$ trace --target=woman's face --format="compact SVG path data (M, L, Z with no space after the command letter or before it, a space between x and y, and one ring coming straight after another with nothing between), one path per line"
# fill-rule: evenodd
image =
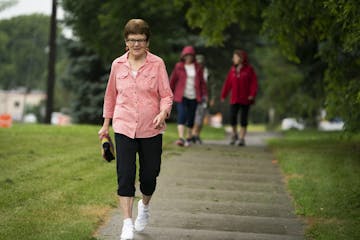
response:
M238 65L242 63L242 59L239 55L235 54L233 54L233 56L232 60L234 65Z
M145 34L129 34L125 40L126 46L127 46L129 50L129 54L136 58L139 57L140 57L146 54L146 51L149 45L149 42L148 42Z
M185 64L190 64L194 62L194 56L190 54L188 54L183 57Z

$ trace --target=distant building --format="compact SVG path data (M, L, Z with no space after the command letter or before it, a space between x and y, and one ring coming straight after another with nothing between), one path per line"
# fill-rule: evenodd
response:
M35 106L39 105L42 101L46 99L46 94L40 91L34 91L26 92L26 90L21 88L22 89L10 90L6 91L4 90L0 90L0 114L7 113L11 115L14 121L22 121L25 113L25 108L28 106Z

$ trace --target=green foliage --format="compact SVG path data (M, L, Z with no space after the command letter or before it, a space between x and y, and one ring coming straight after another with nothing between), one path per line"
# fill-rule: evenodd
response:
M198 37L187 32L185 21L182 17L182 9L174 8L171 1L159 1L149 0L140 2L136 2L128 0L124 1L90 1L85 0L77 1L70 1L64 0L62 5L68 12L67 24L72 26L81 43L72 43L79 45L77 49L70 46L69 50L72 63L69 66L68 77L68 87L73 93L73 102L72 107L73 115L77 122L88 123L99 123L102 118L102 111L103 99L110 66L113 60L125 52L125 45L122 31L127 21L132 18L142 18L146 20L151 27L152 35L150 38L150 47L151 51L163 58L166 62L170 73L172 67L179 59L179 53L184 44L195 44L200 41Z
M64 84L64 88L73 93L69 96L71 102L70 107L74 122L98 124L102 121L102 113L103 99L108 76L108 72L105 68L99 56L89 49L83 46L80 42L69 40L67 43L67 47L69 55L69 63L63 80Z
M18 16L13 18L0 21L0 63L1 67L0 74L0 89L15 89L19 87L24 87L28 90L41 90L45 91L46 87L47 72L48 52L49 22L49 16L34 14L30 15ZM67 63L64 46L64 38L61 34L61 29L59 28L57 40L57 52L56 75L57 79L55 87L55 102L54 111L60 111L69 106L69 91L64 87L62 82L63 76ZM37 115L39 106L33 109Z
M198 0L174 0L178 7L189 6L186 13L186 17L190 26L192 27L201 29L201 35L206 38L208 45L223 45L224 41L233 37L224 34L226 29L232 24L236 24L240 30L257 30L260 26L259 18L261 14L261 9L266 1L258 0L255 1L249 0L240 1L236 0L229 0L225 1L221 0L206 1Z
M252 111L251 118L263 121L266 119L265 114L271 105L275 108L278 117L294 116L303 118L309 120L309 125L314 125L319 109L323 107L324 103L324 99L323 78L322 74L324 66L320 60L315 57L316 52L314 49L315 45L311 42L306 42L302 48L296 49L301 55L294 60L301 64L298 69L288 62L286 66L274 64L276 62L286 62L279 54L270 50L274 48L272 43L260 36L260 32L263 22L262 16L263 10L270 6L268 1L180 1L176 1L180 6L188 4L188 8L186 17L191 26L201 28L201 34L207 39L207 43L211 45L224 45L226 49L242 48L248 50L253 57L252 63L257 68L260 82L260 89L257 102ZM267 52L268 57L273 57L270 61L260 54L251 54L256 49L262 49ZM267 76L272 72L278 72L277 80L273 80L274 76ZM276 19L271 24L282 24L284 20ZM286 82L284 86L279 85L279 80ZM286 67L290 67L289 72L286 71ZM281 92L278 96L276 92ZM290 73L295 70L294 74ZM262 98L264 93L265 99ZM284 48L280 48L282 52Z
M108 70L112 60L124 53L125 46L122 31L124 26L129 19L134 18L143 18L149 23L152 33L150 40L150 50L157 55L163 58L166 63L169 75L173 67L178 60L182 48L186 45L195 45L197 52L205 55L207 65L211 73L211 78L209 81L209 89L212 90L212 96L217 99L222 83L231 64L231 57L233 46L240 44L233 39L225 44L230 50L211 48L205 48L205 43L203 39L197 35L197 31L189 28L184 17L185 13L184 8L174 5L173 1L164 1L147 0L139 3L130 0L124 1L108 1L104 2L94 1L89 2L84 0L80 1L69 1L65 0L63 3L64 8L68 11L69 15L66 22L73 27L76 35L80 38L84 48L90 50L101 59L101 60ZM232 28L229 32L242 42L247 42L246 37ZM95 108L89 108L88 114L101 116L102 103L99 103L98 110ZM88 85L88 77L77 74L77 78L74 82L83 82ZM102 76L97 75L97 81L100 82L107 78L108 72ZM85 107L84 102L73 100L76 105ZM104 88L96 98L103 98L105 88ZM79 87L75 87L70 89L78 91ZM71 65L71 67L82 63L80 62ZM95 79L92 83L96 84Z
M230 60L233 48L242 48L250 52L252 63L258 71L260 83L259 100L254 109L257 121L264 118L257 115L264 113L270 104L276 107L279 117L285 116L286 113L309 120L310 125L315 125L319 109L326 107L330 116L340 116L345 120L347 129L358 131L359 107L359 52L358 47L359 27L357 15L359 4L355 1L291 1L287 0L273 1L258 0L254 1L215 1L186 0L162 1L148 0L137 3L129 0L120 2L113 0L104 2L92 0L72 1L66 0L62 2L69 15L67 22L74 27L75 32L86 47L92 50L107 66L116 57L122 54L125 47L121 29L130 18L143 18L149 22L153 32L150 47L153 52L164 58L170 72L182 47L188 44L195 45L198 51L205 55L212 76L209 85L213 98L217 99L224 79L231 64ZM278 53L270 50L267 54L272 55L272 59L253 53L255 49L264 49L268 46L272 48L272 43L260 36L261 32L277 42L279 51L293 62L297 63L296 67L282 59ZM212 112L222 111L222 106L216 101ZM194 30L189 29L184 18L185 13L188 23ZM262 79L268 79L263 85ZM200 31L201 37L195 35ZM279 77L275 81L276 73ZM222 44L221 48L215 47Z
M274 140L269 143L274 150L281 167L288 179L288 186L294 199L297 213L302 215L309 219L312 224L307 231L307 239L358 239L360 236L360 232L358 227L360 218L360 206L358 200L360 196L360 136L356 135L351 138L346 138L339 133L299 132L290 132L286 134L284 139Z
M55 91L54 100L54 108L53 106L54 111L62 112L68 114L69 114L70 109L72 101L73 93L64 81L68 78L67 77L70 59L69 58L67 50L67 45L68 40L61 36L58 37L57 44L57 58L55 72L56 70L56 79L54 93Z
M215 45L221 45L226 39L226 29L236 23L238 29L254 29L258 25L262 25L262 33L276 41L281 52L290 60L298 64L305 79L299 83L299 87L306 98L311 101L318 101L317 106L310 107L310 115L313 120L316 114L315 107L319 108L325 106L331 116L340 116L345 120L346 128L350 131L360 131L359 116L360 103L358 99L360 92L359 70L360 58L360 2L356 0L343 0L339 1L331 0L307 0L293 1L289 0L267 1L186 1L177 0L178 4L188 4L187 19L191 26L200 28L203 35L208 39L208 43ZM261 15L262 19L255 17ZM253 19L257 20L255 26Z
M0 12L3 11L8 8L16 4L17 4L18 1L16 0L4 0L0 2Z
M305 80L298 67L292 64L282 57L279 50L275 47L265 47L261 48L257 48L255 52L256 58L258 59L260 67L260 71L264 79L261 86L263 93L262 97L257 104L261 105L265 109L273 108L275 110L276 120L278 121L285 117L295 117L299 118L308 115L308 111L314 100L308 97L299 86Z
M326 100L325 105L331 116L340 116L345 120L346 128L351 131L360 131L360 126L359 122L360 116L360 103L357 99L360 89L359 72L360 74L360 45L359 41L360 35L360 21L359 17L360 11L360 3L354 0L350 1L335 1L331 0L315 1L273 1L264 12L264 16L265 20L263 28L265 32L279 43L280 47L287 56L294 61L301 62L299 51L310 42L314 44L314 50L313 58L318 58L327 65L314 71L323 72L324 76L319 76L324 80L318 83L325 86L325 90Z
M335 116L338 115L342 116L347 124L346 128L352 132L360 130L360 101L358 97L360 93L360 21L359 17L360 11L360 3L357 1L324 1L324 7L333 21L328 22L329 32L327 32L327 38L319 52L322 57L327 61L329 66L326 71L325 80L327 84L326 89L328 95L326 99L328 108L331 114Z
M181 8L174 8L172 1L161 0L159 1L151 0L136 2L130 0L120 1L112 0L108 1L84 0L79 1L63 0L63 8L69 12L69 16L67 19L67 23L72 26L85 45L94 50L106 64L109 64L112 60L121 55L125 52L125 46L123 34L123 28L128 20L132 18L142 18L146 20L151 27L152 35L150 39L150 49L155 53L161 57L172 66L178 59L179 53L173 50L173 45L183 45L185 43L189 44L189 40L193 38L193 34L189 36L186 27L185 20L182 18L183 12ZM196 42L198 38L196 38L192 41Z
M35 14L34 15L20 16L0 21L0 62L1 66L0 77L0 88L7 89L15 88L19 86L24 86L30 89L43 89L45 86L47 59L47 55L46 51L49 27L49 16Z

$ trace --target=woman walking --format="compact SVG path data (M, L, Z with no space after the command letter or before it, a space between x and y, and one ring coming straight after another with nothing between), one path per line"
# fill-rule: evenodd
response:
M171 88L174 93L174 101L176 102L177 112L178 134L179 138L176 142L177 145L182 146L189 146L192 139L192 129L194 125L194 121L197 104L207 100L207 88L203 76L203 68L195 60L195 49L191 46L187 46L183 48L181 55L181 61L176 64L170 78L170 84ZM187 127L187 138L185 141L185 127Z
M169 115L171 110L173 97L164 63L162 59L147 51L149 45L150 31L148 24L143 19L132 19L125 25L124 32L125 43L128 50L125 54L113 61L104 99L104 106L103 111L104 123L98 134L100 138L109 135L110 120L112 119L112 126L115 133L118 188L118 194L122 211L124 218L121 236L122 240L134 238L134 229L141 232L149 221L149 205L151 197L155 190L157 177L160 171L162 148L162 134L165 129L165 120ZM132 218L132 213L135 191L136 159L136 153L138 153L140 166L139 171L140 189L142 193L142 199L138 201L138 214L134 224Z
M230 91L231 91L230 106L230 118L232 129L232 135L230 144L233 145L239 140L238 145L243 147L245 144L245 138L247 129L248 121L248 117L250 105L254 103L257 92L258 87L256 74L252 66L249 64L247 54L244 50L235 50L232 57L233 66L231 67L223 86L221 94L221 101L224 101ZM238 114L240 110L240 126L241 124L240 133L240 137L238 136L237 129L237 124Z

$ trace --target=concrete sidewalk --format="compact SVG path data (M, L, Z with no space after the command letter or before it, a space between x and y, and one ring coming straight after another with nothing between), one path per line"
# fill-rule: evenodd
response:
M285 187L278 165L272 161L273 157L266 147L264 139L275 136L267 133L249 133L246 147L231 146L227 145L227 141L209 141L201 145L192 146L181 154L167 154L170 158L164 158L156 192L151 203L151 220L144 232L135 234L135 240L179 240L183 239L206 240L293 240L304 239L304 223L294 215L291 201ZM96 238L104 240L118 240L121 231L122 219L118 209L111 214L109 221L98 230ZM134 219L136 216L136 204L134 210Z

